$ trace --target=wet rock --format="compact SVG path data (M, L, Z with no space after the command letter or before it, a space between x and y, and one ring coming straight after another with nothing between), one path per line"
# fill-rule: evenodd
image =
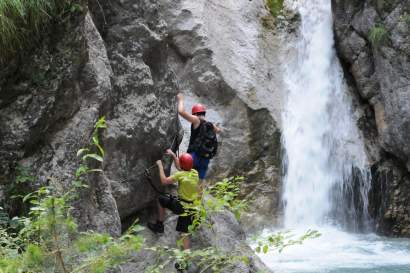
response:
M347 73L352 80L351 85L360 97L364 108L371 107L375 115L367 115L366 119L376 127L376 133L363 133L368 137L367 141L372 144L368 145L369 153L375 169L385 172L386 162L390 162L393 173L400 173L399 178L395 177L386 185L387 194L383 197L384 203L381 207L385 206L391 208L386 214L385 220L378 224L381 232L390 233L388 225L394 226L394 235L409 235L405 233L401 234L402 229L395 226L409 226L408 221L399 220L410 214L410 206L403 203L397 196L408 194L408 180L410 168L410 76L410 42L408 38L410 33L410 26L406 20L410 12L410 4L409 0L403 1L345 1L333 0L334 26L337 50ZM397 212L397 216L392 217L393 209L404 205L405 209ZM381 181L373 181L373 187L377 188ZM374 180L381 179L376 173ZM365 131L373 131L368 127Z

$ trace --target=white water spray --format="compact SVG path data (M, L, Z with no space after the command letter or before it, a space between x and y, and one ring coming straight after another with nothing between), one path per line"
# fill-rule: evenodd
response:
M354 121L347 93L347 87L343 80L343 74L335 53L333 41L331 0L295 0L290 4L301 14L301 25L298 44L296 49L298 55L294 63L288 65L285 81L288 90L283 119L283 142L286 152L286 174L284 180L285 227L310 226L319 226L329 221L332 210L339 204L335 204L335 200L342 200L343 191L349 188L353 168L365 179L359 179L361 196L365 215L367 210L367 195L369 188L366 166L367 159L359 133Z
M343 80L343 75L333 47L331 0L293 0L291 4L301 15L301 26L298 44L296 45L297 57L295 61L288 64L285 82L288 88L283 119L283 144L286 151L286 161L284 182L285 228L291 229L293 234L302 234L309 228L316 229L323 234L318 238L305 241L302 245L290 246L280 253L270 252L260 255L263 261L276 272L287 273L392 273L410 273L410 240L396 240L384 238L369 234L352 234L341 230L345 227L364 228L359 223L367 222L367 196L370 185L370 180L366 156L360 134L355 124L346 85ZM266 234L270 234L272 230L265 230Z

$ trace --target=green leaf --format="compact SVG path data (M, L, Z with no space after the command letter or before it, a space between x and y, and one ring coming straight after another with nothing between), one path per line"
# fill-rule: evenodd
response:
M77 152L77 157L81 155L86 152L87 152L91 151L87 148L81 148L83 149L79 149Z
M24 196L23 200L21 201L25 202L31 198L32 198L32 196L37 192L34 192L30 193Z
M259 246L257 247L256 247L255 251L258 253L262 252L261 251L261 247Z
M100 162L103 162L103 158L100 155L96 154L92 153L94 154L87 154L82 157L83 162L84 161L89 158L95 159L96 160Z
M265 255L268 251L268 245L264 245L263 248L263 252Z
M81 176L83 174L87 173L89 169L88 170L88 166L81 164L77 169L75 175L77 178Z

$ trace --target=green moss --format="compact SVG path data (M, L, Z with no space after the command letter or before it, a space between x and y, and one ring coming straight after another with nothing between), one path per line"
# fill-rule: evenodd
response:
M266 3L272 16L276 17L280 12L283 8L284 2L284 0L266 0Z
M381 45L386 41L388 34L388 33L384 26L381 26L380 25L373 27L370 31L369 35L369 39L373 46L377 47Z

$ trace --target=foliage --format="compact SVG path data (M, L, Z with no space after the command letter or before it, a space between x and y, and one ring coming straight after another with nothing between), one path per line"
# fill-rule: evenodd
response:
M102 273L127 261L133 254L143 249L147 251L154 251L158 259L156 263L148 268L147 272L153 273L164 272L164 268L175 260L181 268L186 268L194 262L201 272L220 272L222 268L226 269L234 266L240 262L249 264L248 258L234 253L227 253L212 247L194 250L182 250L175 248L162 246L152 247L144 247L144 238L138 233L143 229L135 223L128 231L119 238L114 238L109 235L90 231L80 232L72 214L72 203L77 197L78 191L87 186L86 182L88 175L102 172L101 168L104 158L105 152L99 138L100 130L107 128L104 116L97 121L94 129L89 147L80 149L77 154L81 158L81 163L75 173L75 178L69 189L59 190L58 185L63 184L52 177L48 179L49 184L23 197L23 202L30 204L29 216L11 219L20 227L14 229L8 216L0 213L0 222L4 218L7 224L0 225L0 273L19 273L23 272L38 273L48 272L77 273ZM187 207L188 213L194 216L194 224L189 228L192 234L203 224L209 224L209 218L210 214L226 209L231 210L238 219L242 211L247 208L247 201L239 198L240 187L243 177L231 177L223 180L204 190L201 199ZM296 240L283 241L287 236L269 238L266 244L282 248L292 244L301 243L307 238L314 237L313 232ZM32 179L28 172L22 171L17 181L24 183Z
M271 14L275 17L280 13L283 8L284 4L284 0L266 0L266 3Z
M235 177L227 178L204 190L200 199L195 200L193 204L183 204L187 212L186 215L191 215L193 218L193 223L189 228L190 233L194 233L202 224L206 224L210 225L208 222L209 214L221 211L227 209L234 213L235 217L239 220L242 212L247 209L248 204L247 200L241 200L239 197L240 187L240 183L243 182L244 178L236 175Z
M377 25L371 29L369 35L369 39L373 46L377 47L381 45L386 41L387 37L387 31L384 26Z
M248 208L248 201L239 198L240 190L240 184L244 181L244 177L240 176L233 176L235 177L226 178L212 186L209 189L210 194L215 197L215 200L217 200L219 206L226 208L233 212L237 220L239 220L242 212Z
M62 193L57 190L55 179L49 179L50 185L41 188L36 191L25 196L22 200L31 204L28 217L16 218L24 226L17 233L6 226L0 228L0 273L9 273L32 272L30 273L51 272L77 273L86 272L101 273L108 269L125 262L132 253L139 250L143 243L143 238L137 234L142 228L134 223L129 231L116 240L109 235L90 232L79 232L77 226L71 213L72 209L71 202L77 197L76 192L84 186L85 175L101 169L90 169L87 164L101 164L105 152L99 142L99 129L106 128L104 116L97 121L92 137L92 144L81 152L82 158L82 163L76 172L76 179L71 188Z
M408 14L404 16L403 17L404 22L406 22L410 27L410 14Z
M57 18L61 19L68 12L75 12L81 9L80 0L0 0L0 63L15 55L20 51L28 44L32 43L44 28L52 19Z
M0 207L0 227L13 229L14 230L18 228L20 224L13 217L11 220L10 215L15 215L20 214L27 213L28 209L26 205L21 201L25 194L29 192L30 183L34 182L36 178L30 174L30 169L21 165L17 165L15 169L15 174L14 179L9 182L6 189L5 194L8 197L2 203L2 207Z
M270 249L275 249L279 251L277 252L282 252L284 248L294 245L303 244L304 241L308 239L313 239L322 235L319 232L314 230L308 230L307 232L295 239L293 234L290 233L290 231L280 232L275 233L268 236L262 239L257 239L257 246L255 250L258 254L262 252L266 254Z
M213 272L219 272L223 269L227 269L227 267L231 267L240 262L247 264L249 264L249 260L247 256L234 255L221 251L220 251L213 247L195 250L180 250L176 248L164 247L153 247L148 249L158 254L158 259L156 263L148 268L146 272L149 273L162 273L168 264L174 261L176 261L180 269L188 269L193 263L197 267L200 273L210 270Z

